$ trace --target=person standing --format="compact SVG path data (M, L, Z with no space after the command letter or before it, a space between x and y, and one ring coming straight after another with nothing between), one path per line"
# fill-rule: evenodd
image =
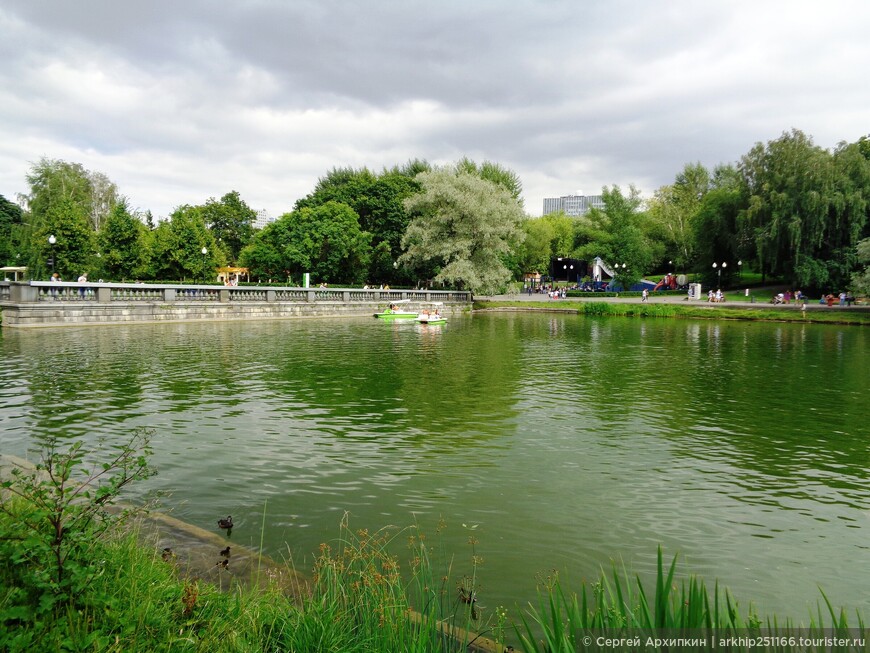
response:
M648 298L648 291L645 287L642 292L642 302L647 302Z
M50 276L50 281L58 283L62 282L62 278L60 277L59 273L55 272ZM57 296L57 291L54 287L50 290L52 299L55 299Z

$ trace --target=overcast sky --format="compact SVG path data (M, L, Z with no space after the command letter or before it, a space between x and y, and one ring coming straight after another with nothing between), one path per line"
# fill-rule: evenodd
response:
M604 185L637 185L646 196L672 180L685 163L699 161L708 166L736 161L756 143L772 140L791 128L801 129L825 149L870 133L870 3L865 0L638 1L488 0L181 0L4 0L0 8L0 193L10 199L28 190L25 175L38 158L64 159L108 176L135 207L164 217L180 204L200 204L236 189L251 207L278 217L333 167L383 169L418 157L440 165L464 157L497 162L520 174L527 213L540 216L543 198L575 193L598 194Z

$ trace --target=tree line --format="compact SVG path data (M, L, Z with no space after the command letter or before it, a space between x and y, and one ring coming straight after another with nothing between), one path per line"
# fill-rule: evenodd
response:
M150 212L134 210L107 176L84 169L80 164L42 158L28 172L29 193L20 195L17 203L0 196L0 264L27 266L35 279L54 269L69 278L84 273L107 280L213 281L217 266L236 265L248 268L254 280L297 284L306 271L318 282L337 284L443 285L492 294L529 271L546 272L557 256L589 260L597 256L620 267L620 281L627 285L647 275L678 270L711 276L717 262L716 280L728 284L739 267L803 288L868 292L870 253L870 141L867 136L826 151L797 129L764 144L758 143L738 161L708 170L699 163L686 164L672 182L644 201L636 188L604 187L602 208L576 218L559 213L530 218L523 209L521 180L514 172L492 161L479 164L466 158L444 167L416 159L376 173L368 169L335 168L320 178L312 191L264 229L254 229L256 213L234 190L198 205L180 205L167 218L155 221Z

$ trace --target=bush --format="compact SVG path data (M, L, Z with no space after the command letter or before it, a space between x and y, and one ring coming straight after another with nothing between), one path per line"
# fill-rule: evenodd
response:
M66 452L60 452L56 441L49 442L34 470L13 469L11 477L0 484L0 557L5 563L0 569L0 634L0 650L10 650L11 643L3 640L16 631L14 627L28 624L32 627L54 620L62 612L86 607L89 586L104 570L93 562L98 559L103 535L129 513L110 514L108 510L124 487L153 473L147 462L151 433L145 429L135 433L130 440L110 448L109 462L91 463L82 443L73 444Z

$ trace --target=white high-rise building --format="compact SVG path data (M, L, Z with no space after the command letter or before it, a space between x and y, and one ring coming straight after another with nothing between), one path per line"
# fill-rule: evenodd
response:
M263 209L258 211L257 210L257 215L254 221L253 226L258 229L262 229L263 228L270 223L275 221L275 218L270 216L267 210Z
M604 209L603 197L601 195L585 196L579 189L575 194L554 198L544 198L543 203L543 216L552 213L562 211L569 216L581 216L586 214L591 208Z

